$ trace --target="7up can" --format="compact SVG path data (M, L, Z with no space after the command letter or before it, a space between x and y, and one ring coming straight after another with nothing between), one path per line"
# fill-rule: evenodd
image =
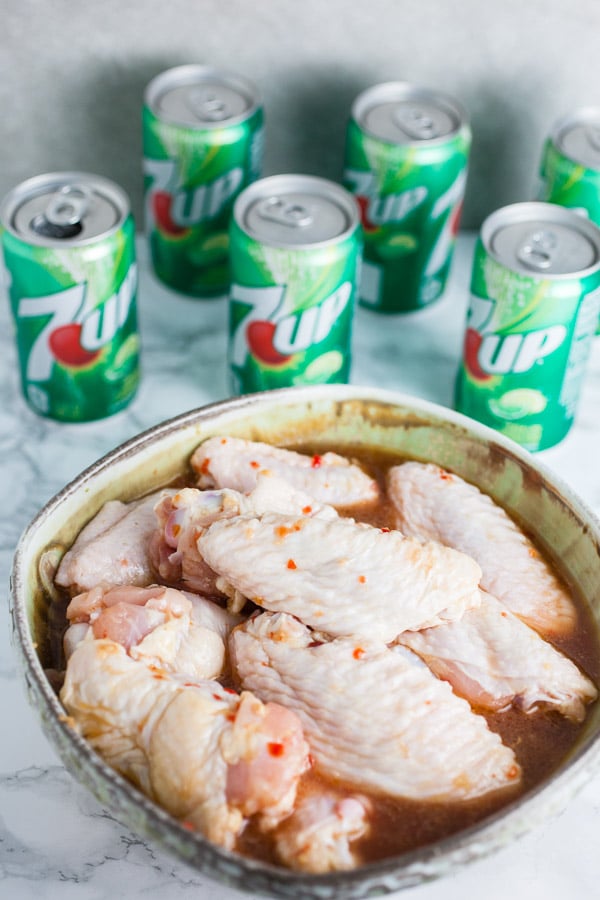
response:
M500 431L531 451L552 447L566 435L575 416L580 388L597 320L600 297L600 229L590 221L565 208L552 204L532 202L515 204L496 211L484 222L475 252L463 360L458 372L456 402L458 410Z
M364 260L360 289L360 303L381 312L406 312L428 305L443 293L448 275L462 207L471 137L466 113L456 101L444 94L401 82L391 82L375 86L360 94L354 103L347 133L344 183L357 197L361 210L364 235Z
M126 195L117 185L101 177L77 172L64 172L33 177L11 191L0 206L0 236L7 288L15 324L23 393L30 407L39 414L67 422L82 422L106 417L125 407L132 400L139 382L138 361L139 343L136 316L137 271L134 242L135 230Z
M362 249L358 208L352 195L340 186L321 178L296 175L280 175L261 180L246 189L236 200L231 227L231 261L232 283L230 291L229 358L234 391L243 393L294 385L349 381L350 348L358 269Z
M540 199L582 211L596 224L600 226L600 108L588 107L579 110L557 122L544 146L540 170L543 185Z
M600 107L585 107L559 120L545 143L542 155L540 174L542 180L541 199L574 209L588 216L595 224L600 226ZM600 334L600 322L595 332Z
M238 76L200 65L187 65L168 70L151 81L146 90L143 114L143 137L146 227L154 271L165 284L185 294L201 297L208 297L226 293L229 283L229 223L234 201L240 191L259 176L262 162L263 114L256 90L252 84Z

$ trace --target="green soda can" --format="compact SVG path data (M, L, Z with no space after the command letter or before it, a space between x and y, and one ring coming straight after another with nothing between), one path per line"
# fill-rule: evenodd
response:
M187 65L168 70L151 81L146 90L143 114L143 138L146 228L153 267L158 278L171 288L190 296L207 297L226 294L229 284L229 223L235 197L261 174L263 141L263 113L255 86L241 77L199 65Z
M587 107L561 119L555 124L543 148L540 170L542 185L540 199L584 212L596 224L600 226L600 108Z
M229 360L233 389L237 394L295 385L348 382L351 358L351 335L361 251L359 211L354 198L341 186L321 178L297 175L280 175L264 179L247 188L236 200L231 226L231 273L229 336Z
M600 301L600 228L568 209L553 204L530 202L503 207L485 220L476 246L462 362L457 376L456 409L494 428L532 452L549 448L563 439L572 425L596 323Z
M557 121L544 146L540 169L542 184L540 199L574 209L588 216L595 224L600 226L600 107L585 107ZM595 332L600 335L600 321Z
M364 238L364 255L359 297L361 304L384 313L408 312L428 305L443 294L448 275L462 208L471 138L467 114L455 100L447 95L401 82L389 82L372 87L359 95L353 105L347 132L344 183L356 196L360 205Z
M139 344L136 313L137 271L135 256L135 230L127 196L118 186L104 178L79 172L63 172L33 177L10 191L0 207L0 235L7 290L14 318L23 393L30 407L38 414L66 422L81 422L104 418L124 408L132 399L139 383Z

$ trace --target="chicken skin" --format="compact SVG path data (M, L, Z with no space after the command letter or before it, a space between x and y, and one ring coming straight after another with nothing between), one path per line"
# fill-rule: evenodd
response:
M490 730L484 718L473 713L468 703L454 694L448 683L438 680L411 652L394 650L378 642L360 642L346 638L321 642L316 635L290 615L263 613L237 627L231 634L230 647L233 664L243 687L267 702L279 703L296 712L302 722L316 768L331 777L371 792L420 800L462 800L519 784L520 768L512 750L504 746L499 736Z
M264 704L248 691L239 695L214 681L190 680L131 659L121 644L106 639L81 641L70 658L60 696L68 715L73 718L76 728L104 760L180 820L197 829L215 843L230 849L250 818L256 816L261 828L273 828L293 810L298 780L309 765L308 750L297 715L276 704Z
M244 493L251 491L256 484L257 474L265 472L275 474L297 489L309 495L317 501L337 507L346 507L376 501L381 493L376 481L364 472L360 466L337 454L330 452L310 456L263 443L224 436L209 438L197 448L190 461L198 476L198 486L202 488L231 488Z
M397 526L407 535L426 540L435 540L468 554L480 564L482 571L481 586L526 623L547 637L570 634L574 629L577 619L576 608L568 593L536 548L504 510L487 495L461 478L434 465L408 462L390 469L387 481L388 493L397 511Z
M293 517L267 513L260 517L241 516L213 523L197 540L199 554L221 578L219 583L224 591L236 591L265 609L293 614L306 624L335 636L350 635L389 642L404 630L422 628L460 617L465 610L480 603L478 587L480 568L469 557L433 542L426 543L404 538L402 534L341 518L325 519L318 516Z

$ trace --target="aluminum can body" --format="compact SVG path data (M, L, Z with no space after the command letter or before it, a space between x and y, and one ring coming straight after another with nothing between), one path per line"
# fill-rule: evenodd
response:
M471 141L471 133L466 112L454 99L443 94L400 82L391 82L375 86L360 94L354 103L347 131L344 176L344 183L356 196L360 206L364 238L364 260L360 290L360 304L381 312L408 312L426 306L440 297L445 288L460 221Z
M229 305L229 362L233 392L244 393L303 384L348 382L350 372L352 327L362 247L358 207L353 197L344 188L325 179L293 175L281 175L263 179L246 189L236 201L231 226L231 266L232 280Z
M106 179L81 172L50 173L27 180L8 194L0 208L2 253L7 291L14 320L23 393L28 405L38 414L66 422L81 422L104 418L129 405L139 384L139 339L137 327L137 267L135 253L135 229L127 197L119 187Z
M540 199L584 212L594 222L600 226L600 108L587 107L581 109L557 122L545 142L540 165L541 188Z
M459 411L494 428L533 452L549 448L564 438L572 424L598 315L600 299L600 229L588 220L552 203L518 203L496 211L484 221L475 251L463 354L456 383L456 406Z
M596 225L600 226L600 107L585 107L557 121L544 145L540 167L541 188L540 199L573 209L588 216ZM600 335L600 319L595 332Z
M226 294L229 283L229 222L235 199L242 190L259 176L262 164L263 112L255 87L245 79L207 67L191 65L168 70L151 81L146 90L143 112L143 140L146 231L154 270L159 279L171 288L190 296L209 297Z

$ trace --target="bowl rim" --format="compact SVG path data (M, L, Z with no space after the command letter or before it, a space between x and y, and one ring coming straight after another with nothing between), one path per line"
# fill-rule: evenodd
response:
M588 735L563 764L535 787L478 822L436 842L344 872L306 874L246 857L211 843L202 834L189 832L178 821L111 768L72 727L37 655L27 616L25 571L27 551L41 525L71 497L116 463L138 455L146 448L167 440L172 434L224 414L275 407L287 401L299 405L313 401L370 401L423 413L436 421L460 428L478 440L491 444L521 467L535 470L546 488L557 494L579 519L584 520L600 548L600 519L560 476L551 471L545 463L493 429L441 405L390 389L349 385L320 385L273 390L215 401L170 418L142 431L109 451L84 469L44 504L22 533L15 551L10 577L10 607L13 645L20 656L22 673L33 704L35 698L43 703L51 718L52 740L71 748L77 755L84 771L99 779L116 800L121 818L128 826L154 840L185 863L208 875L239 889L279 896L318 898L362 897L399 890L442 876L460 865L488 855L535 827L552 814L558 813L600 766L600 732ZM128 820L128 807L133 803L143 814L143 821L132 825ZM200 850L206 864L194 866ZM84 787L96 792L85 780Z

